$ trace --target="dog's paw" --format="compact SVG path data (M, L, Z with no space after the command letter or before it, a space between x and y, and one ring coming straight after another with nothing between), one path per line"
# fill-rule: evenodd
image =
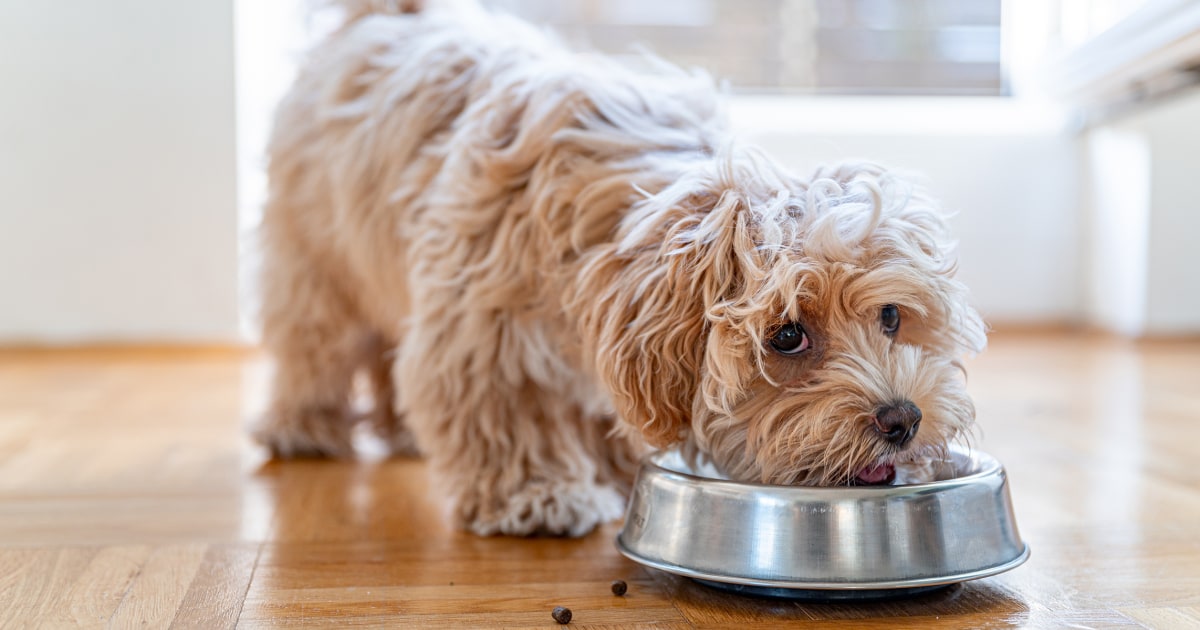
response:
M300 412L268 414L252 433L254 439L269 449L274 458L333 457L345 458L353 456L352 423L348 417L339 410L315 408Z
M614 487L587 482L529 482L518 492L507 498L502 509L490 512L479 513L467 522L467 527L480 536L503 535L525 536L538 534L577 537L585 535L601 524L615 520L622 516L625 508L625 499Z

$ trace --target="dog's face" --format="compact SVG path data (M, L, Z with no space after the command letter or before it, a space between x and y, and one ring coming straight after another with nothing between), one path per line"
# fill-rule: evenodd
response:
M662 245L654 256L634 258L624 275L605 297L629 308L598 332L597 360L624 417L654 445L682 441L706 454L733 479L781 484L829 485L890 482L896 464L932 456L972 425L974 416L959 358L984 346L983 322L966 303L966 289L953 279L954 265L943 222L930 203L871 166L848 166L818 174L809 185L776 178L763 182L745 173L731 181L684 184L653 197L631 222L658 219L667 227L656 235ZM648 229L632 229L625 250L648 252ZM678 206L678 217L662 221L663 204Z
M700 400L693 407L691 439L733 478L783 484L826 485L891 482L895 464L931 455L972 425L974 413L958 360L961 346L951 341L971 316L959 297L942 285L940 275L922 267L910 245L886 241L885 233L898 227L885 222L865 239L859 256L827 258L810 245L807 254L779 257L752 290L728 306L724 317L713 322L705 351L705 367L700 376ZM907 225L891 235L904 239Z

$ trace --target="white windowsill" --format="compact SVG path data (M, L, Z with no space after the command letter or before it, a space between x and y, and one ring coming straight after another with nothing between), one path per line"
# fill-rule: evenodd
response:
M784 96L733 96L729 102L729 112L734 128L748 133L767 133L877 135L1002 135L1057 134L1068 128L1071 119L1065 109L1051 103L1000 97L830 97Z
M1051 67L1048 85L1058 93L1079 102L1105 105L1142 98L1142 93L1153 89L1156 83L1172 84L1171 75L1183 72L1200 62L1200 4L1190 0L1152 0L1113 26L1072 51Z

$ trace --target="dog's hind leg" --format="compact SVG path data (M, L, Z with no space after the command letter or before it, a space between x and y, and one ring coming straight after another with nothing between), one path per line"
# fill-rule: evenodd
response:
M387 445L392 455L407 457L420 456L414 435L405 422L393 374L396 353L395 349L386 342L382 336L377 335L373 338L365 356L367 363L365 372L373 403L369 418L372 429Z
M303 255L303 248L293 241L277 243L271 239L273 226L268 216L264 246L265 258L262 293L263 343L272 361L272 389L269 409L256 428L253 436L278 457L322 456L349 456L353 454L351 434L355 418L351 405L354 373L364 364L364 355L371 347L371 336L359 317L348 294L331 269Z

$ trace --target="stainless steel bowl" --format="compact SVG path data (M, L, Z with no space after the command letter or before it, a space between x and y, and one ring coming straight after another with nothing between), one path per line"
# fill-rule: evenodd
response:
M938 481L911 485L862 487L796 487L733 482L715 477L713 471L693 471L676 450L655 452L642 463L617 544L622 553L638 563L740 592L797 598L865 598L913 593L1005 572L1023 563L1030 554L1016 527L1004 469L992 456L955 449Z

